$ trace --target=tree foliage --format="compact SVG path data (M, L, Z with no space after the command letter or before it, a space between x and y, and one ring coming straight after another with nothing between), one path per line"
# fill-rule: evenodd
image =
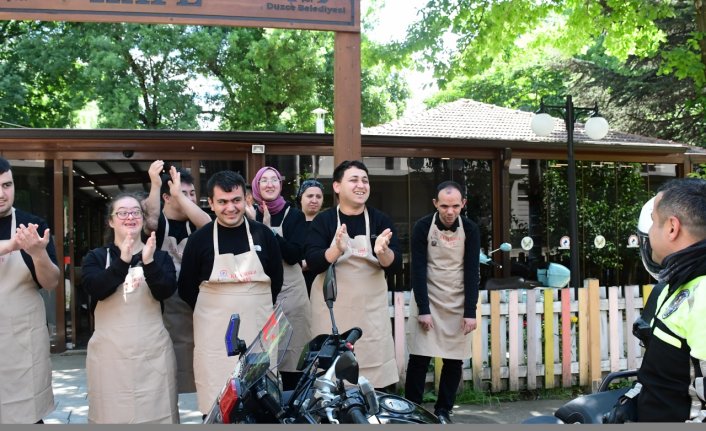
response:
M677 140L698 145L706 145L706 9L702 0L604 0L596 1L574 0L538 1L530 0L476 0L467 2L429 1L422 11L423 17L409 31L404 53L418 52L435 67L435 75L443 91L432 103L457 97L467 97L515 108L538 105L538 96L573 92L578 103L600 102L605 112L614 113L610 123L624 131ZM452 47L447 44L449 32L458 36ZM537 70L543 70L544 76L537 76Z
M40 23L28 21L0 21L0 119L6 126L17 125L25 127L64 127L72 125L72 112L85 104L85 93L81 85L81 65L75 61L75 54L60 48L61 42L59 37L66 25L59 23Z
M48 23L44 22L30 23L7 21L0 28L0 72L0 120L35 127L72 127L76 119L71 114L91 101L96 101L100 114L97 126L108 128L194 130L204 122L215 121L221 130L313 131L315 119L312 110L321 107L330 112L326 118L331 132L333 121L333 32L217 27L125 24ZM397 118L404 109L410 94L409 87L397 71L383 63L381 58L363 53L362 88L362 118L365 125L376 125ZM376 45L364 40L362 47L374 50Z

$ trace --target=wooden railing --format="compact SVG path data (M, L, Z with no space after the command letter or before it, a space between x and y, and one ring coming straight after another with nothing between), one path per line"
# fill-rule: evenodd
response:
M582 289L546 289L489 291L481 291L477 307L477 328L472 335L472 357L464 362L464 381L472 381L474 387L493 392L529 389L581 386L595 388L605 372L639 368L642 358L642 350L637 339L632 334L632 323L641 311L652 286L601 287L597 279L587 279ZM398 368L403 381L406 375L407 356L405 324L408 316L410 292L395 292L391 297L390 313L394 320L394 331ZM435 381L434 373L428 373L426 381Z

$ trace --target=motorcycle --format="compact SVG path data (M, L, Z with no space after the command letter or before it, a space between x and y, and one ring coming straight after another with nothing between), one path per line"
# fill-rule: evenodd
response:
M523 289L531 289L540 287L559 288L565 287L570 282L570 270L561 264L550 262L536 269L536 279L530 279L520 276L514 276L499 278L486 277L484 288L488 290ZM512 250L511 244L507 243L502 243L497 249L493 250L486 254L481 250L479 258L480 264L489 267L495 267L502 270L502 265L495 262L490 256L497 251L508 252Z
M236 423L253 424L257 423L328 424L346 423L371 424L415 423L440 424L438 418L426 409L402 397L376 391L365 377L359 375L359 367L354 352L354 344L363 334L358 326L339 334L334 318L333 307L336 297L335 270L331 269L327 272L323 292L332 322L332 333L318 335L309 342L302 353L297 369L304 374L293 391L282 391L276 371L294 330L279 306L274 311L250 346L246 348L244 341L238 338L239 315L233 315L226 331L226 351L229 356L239 355L239 360L207 415L203 423Z
M597 392L576 398L568 402L557 409L553 416L549 416L545 415L532 417L523 421L522 424L600 424L604 423L604 416L609 413L621 397L627 393L632 388L628 387L623 387L616 389L610 389L610 384L619 379L635 377L637 374L637 370L629 370L614 372L609 374L603 378L598 388Z

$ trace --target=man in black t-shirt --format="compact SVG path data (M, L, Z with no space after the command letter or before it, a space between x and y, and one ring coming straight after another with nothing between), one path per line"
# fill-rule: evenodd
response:
M48 333L45 306L38 289L54 290L58 285L60 272L56 262L55 249L47 223L38 217L14 208L15 186L10 163L0 156L0 276L2 283L0 290L0 345L4 347L0 360L0 423L7 424L35 423L54 410L54 401L51 383L51 369Z
M164 161L156 160L150 167L151 189L148 198L142 203L146 214L144 226L146 233L156 231L156 240L157 248L166 251L171 257L175 265L177 277L180 273L182 254L191 233L211 221L210 216L198 206L193 178L188 171L171 166L168 173L161 174L164 168ZM173 342L177 364L177 384L179 393L189 393L195 391L193 371L193 332L192 309L175 293L164 302L163 320ZM164 208L160 211L160 196Z

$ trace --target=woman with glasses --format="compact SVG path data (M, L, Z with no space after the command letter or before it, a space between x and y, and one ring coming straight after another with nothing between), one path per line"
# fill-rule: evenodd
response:
M320 212L323 202L323 187L322 183L315 179L308 179L302 182L297 193L296 200L305 215L307 230L316 215ZM308 267L306 260L302 260L301 264L306 284L308 294L310 294L311 286L317 274L313 273Z
M252 181L252 190L254 198L259 204L255 219L271 228L279 245L283 261L283 284L277 300L294 329L294 333L288 347L286 355L278 368L282 377L284 390L293 390L302 374L295 369L304 345L310 341L310 306L305 281L300 263L303 259L307 229L303 212L282 198L282 176L275 168L267 166L259 170Z
M88 383L89 423L179 423L176 384L176 361L172 343L163 323L161 303L175 292L177 284L174 264L167 252L157 249L155 233L151 234L143 244L141 237L143 226L143 212L137 197L130 194L121 194L108 204L108 245L91 251L83 259L83 285L95 302L95 330L88 344L86 366Z

